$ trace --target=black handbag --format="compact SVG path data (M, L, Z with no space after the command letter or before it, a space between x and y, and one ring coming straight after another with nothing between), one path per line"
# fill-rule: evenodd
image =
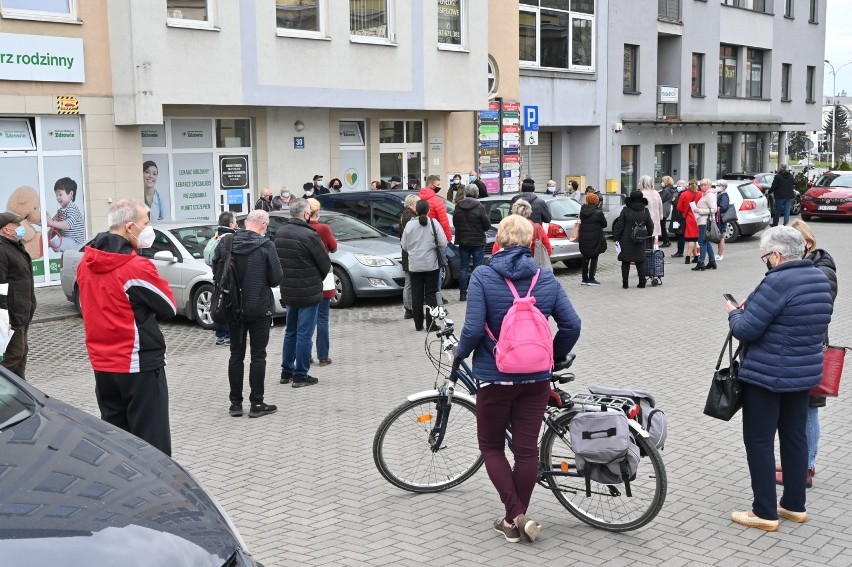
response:
M741 344L734 353L732 348L733 338L732 333L730 331L720 354L715 370L703 413L711 417L725 421L729 421L739 410L742 406L743 393L742 384L737 377L739 366L738 358L740 354ZM727 347L729 363L728 368L720 368Z
M432 221L432 219L429 219L430 226L431 226L435 243L435 247L438 259L439 267L447 270L449 267L449 262L447 257L442 247L439 245L435 225Z

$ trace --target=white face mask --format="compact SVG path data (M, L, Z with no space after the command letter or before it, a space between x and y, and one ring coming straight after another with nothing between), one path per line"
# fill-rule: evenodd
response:
M137 243L137 248L149 248L153 245L155 238L155 234L154 230L152 226L149 225L141 230L140 234L136 237ZM134 225L138 227L139 229L138 225Z

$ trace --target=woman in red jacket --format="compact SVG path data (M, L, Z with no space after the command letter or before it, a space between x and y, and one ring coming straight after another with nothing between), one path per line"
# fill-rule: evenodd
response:
M324 284L323 289L323 298L318 309L317 324L317 338L316 342L318 362L320 367L329 365L333 362L329 357L330 340L329 331L330 302L337 292L334 287L327 290ZM320 202L313 198L308 198L311 213L309 224L316 230L329 254L334 253L337 249L337 242L329 226L318 222L320 211Z
M685 264L690 264L691 260L697 263L697 257L696 244L698 240L699 231L697 221L691 207L691 203L696 203L703 197L703 193L698 190L698 185L696 179L691 179L687 188L678 200L677 209L681 214L685 220L685 226L684 239L687 243Z

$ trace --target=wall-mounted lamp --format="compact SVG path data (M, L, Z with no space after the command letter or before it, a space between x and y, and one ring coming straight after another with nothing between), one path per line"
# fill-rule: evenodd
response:
M297 120L294 124L294 128L297 132L301 132L305 129L305 125L301 120Z
M623 124L620 122L615 122L614 125L614 132L618 133L622 131L623 129Z

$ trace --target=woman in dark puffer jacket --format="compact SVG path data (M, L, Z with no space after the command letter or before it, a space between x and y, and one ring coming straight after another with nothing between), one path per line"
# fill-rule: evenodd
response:
M538 474L537 444L542 418L550 392L550 370L519 375L503 373L498 370L494 353L494 344L485 331L486 323L493 334L499 334L503 320L513 303L514 298L506 279L512 282L520 296L525 297L537 274L537 281L532 289L535 305L545 317L554 317L558 330L553 340L553 355L555 360L564 359L579 339L580 321L565 292L550 270L539 270L529 247L532 240L533 225L521 215L508 215L499 225L497 240L501 248L491 259L490 265L483 265L474 270L469 286L465 322L455 355L462 360L473 353L473 371L481 385L477 393L476 415L478 440L488 474L505 507L505 513L493 523L493 528L513 544L523 538L530 542L537 537L540 527L526 513ZM505 433L510 426L513 436L514 470L505 456Z
M777 530L779 517L799 523L807 521L805 506L808 450L805 431L807 418L809 391L821 381L823 361L823 343L831 317L833 307L828 277L808 259L803 259L806 241L794 228L780 226L767 229L761 237L760 247L768 270L763 280L740 307L726 303L730 329L742 348L738 378L743 384L743 433L754 499L751 510L733 512L731 518L736 523L769 531ZM781 460L784 472L784 490L780 501L776 500L774 461L774 440L777 432L779 440Z
M621 249L617 259L622 262L622 282L624 290L628 288L628 282L630 263L635 263L639 281L638 288L645 288L645 277L644 266L646 246L646 242L633 243L632 234L635 225L644 223L649 237L654 234L654 224L646 207L648 202L639 190L634 190L625 201L625 205L621 211L620 215L614 223L613 234Z
M604 231L608 224L605 215L598 205L599 197L594 193L590 193L585 196L586 204L581 207L579 218L580 225L579 232L579 249L582 256L582 285L601 285L595 278L598 256L607 249Z

